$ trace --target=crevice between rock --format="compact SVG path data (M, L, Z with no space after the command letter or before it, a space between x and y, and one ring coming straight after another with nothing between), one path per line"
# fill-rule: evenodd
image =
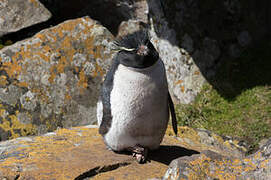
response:
M109 165L99 166L98 166L94 168L90 169L90 170L83 173L76 177L75 180L85 180L83 179L93 177L101 173L103 173L115 170L121 167L127 166L131 164L131 162L121 162L119 163Z
M18 180L20 178L20 174L16 175L17 176L13 179L15 180Z

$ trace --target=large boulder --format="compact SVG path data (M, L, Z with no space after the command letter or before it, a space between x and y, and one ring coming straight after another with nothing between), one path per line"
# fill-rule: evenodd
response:
M96 104L99 94L99 88L106 70L110 64L112 54L109 48L109 45L113 38L112 34L106 29L95 21L87 17L85 17L67 21L56 26L42 31L38 33L33 37L19 42L0 51L0 140L5 140L8 138L43 133L54 130L58 127L67 127L90 124L96 122Z
M205 151L200 154L178 158L178 159L172 161L163 179L166 180L185 179L183 180L194 179L236 179L245 180L249 179L256 180L265 180L271 178L271 138L260 150L253 154L247 157L243 158L235 158L228 156L224 156L220 154L216 153L212 151Z
M172 135L172 129L170 126L159 149L155 151L151 151L149 155L149 161L145 164L139 164L133 159L131 155L115 153L107 149L102 137L98 134L98 130L96 126L86 126L67 129L61 129L41 136L27 137L22 137L8 141L0 142L0 179L30 179L76 179L80 180L89 178L100 179L161 179L165 173L171 161L177 158L182 157L189 159L192 154L192 160L199 152L203 152L207 150L214 150L219 153L226 154L235 154L236 150L233 145L232 151L222 151L228 147L222 148L218 148L210 143L208 147L204 141L209 141L210 137L199 137L196 133L201 133L202 131L193 130L187 127L180 127L181 133L180 137L185 138L185 143ZM213 139L213 144L222 144L223 138L218 136ZM202 141L202 145L200 145L200 138Z
M35 24L43 22L47 20L51 17L51 13L37 0L2 0L0 3L0 37L6 34L17 31Z

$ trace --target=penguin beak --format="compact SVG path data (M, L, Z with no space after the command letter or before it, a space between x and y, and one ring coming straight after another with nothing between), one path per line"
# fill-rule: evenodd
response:
M137 51L137 54L141 56L146 56L148 54L149 50L147 46L146 45L143 45L139 46L139 47Z

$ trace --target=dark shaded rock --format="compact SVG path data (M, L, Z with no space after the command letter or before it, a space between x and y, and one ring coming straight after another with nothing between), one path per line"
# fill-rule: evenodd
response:
M132 0L109 0L111 1L105 0L95 0L97 1L89 0L79 0L75 1L71 0L39 0L52 12L54 21L59 23L65 20L72 19L84 16L88 16L95 20L99 21L102 25L108 29L112 34L116 35L118 31L118 27L122 21L125 21L129 19L133 18L135 11L135 7L138 4ZM146 16L142 17L145 18Z
M260 43L265 42L270 39L271 23L271 14L269 10L271 6L270 1L266 0L258 2L252 0L246 1L218 1L212 0L207 2L190 0L186 1L180 1L174 0L162 1L148 0L150 23L153 27L153 34L154 40L162 58L165 62L168 72L169 86L177 101L181 103L188 103L192 101L199 91L205 79L209 82L223 95L216 82L216 71L221 62L240 57L243 51L249 48L257 47ZM195 76L197 73L199 77Z
M39 23L46 21L51 17L51 13L37 0L4 0L0 2L0 37L6 34L17 31L19 30L33 25Z

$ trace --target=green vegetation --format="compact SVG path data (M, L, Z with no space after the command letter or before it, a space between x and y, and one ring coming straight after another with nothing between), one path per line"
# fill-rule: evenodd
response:
M14 43L10 40L7 40L5 41L0 38L0 50L6 46L12 45Z
M0 38L0 48L1 50L4 46L2 40Z
M264 138L271 137L271 54L269 50L271 48L271 44L245 51L239 59L229 60L222 64L218 70L217 76L209 81L210 83L205 85L202 89L201 93L197 96L194 103L189 105L177 105L177 112L178 120L180 125L186 125L197 128L204 128L222 135L228 135L243 140L249 144L249 153L256 150L260 141Z

